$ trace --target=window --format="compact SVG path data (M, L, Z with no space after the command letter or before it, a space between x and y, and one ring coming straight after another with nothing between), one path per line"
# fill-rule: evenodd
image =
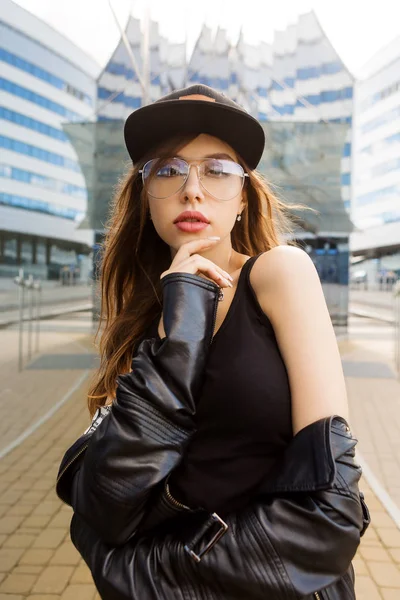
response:
M61 90L63 90L91 106L93 105L93 99L87 94L80 91L62 79L52 74L38 66L33 64L18 56L9 52L3 48L0 48L0 60L32 75Z
M351 143L347 142L346 142L344 146L343 153L342 157L347 157L351 156Z
M0 107L0 118L14 123L21 126L31 129L40 133L65 142L69 140L64 132L58 129L44 123L21 114L2 107Z
M0 135L0 147L22 154L62 167L78 172L80 172L79 164L75 161L66 157L26 143Z
M44 176L33 172L21 169L0 162L0 177L3 177L11 179L47 189L85 200L87 199L87 193L85 188L62 181Z
M83 118L82 116L70 110L59 104L25 88L3 78L0 78L0 90L2 90L36 104L48 110L56 113L70 120L79 120Z
M365 123L361 128L362 133L366 133L386 124L387 123L399 118L400 116L400 106L398 106L393 109L384 113L373 119Z
M81 216L82 212L75 209L54 204L35 199L0 192L0 204L6 205L33 211L54 215L71 220L75 220L75 218Z
M341 178L341 185L343 186L350 185L351 179L351 174L349 173L342 173Z
M122 91L116 95L110 102L117 103L121 103L128 107L133 108L139 108L142 103L142 97L135 97L127 95ZM98 98L104 100L108 100L112 97L115 92L99 86L98 91Z
M394 185L361 195L356 198L355 203L358 206L360 206L377 202L382 198L391 197L391 196L396 197L400 195L400 185Z

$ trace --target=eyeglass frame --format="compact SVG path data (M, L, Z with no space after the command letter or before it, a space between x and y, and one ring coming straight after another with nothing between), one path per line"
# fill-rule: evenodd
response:
M190 163L181 157L171 157L165 160L170 160L175 159L180 160L187 164L188 168L188 173L186 178L182 185L174 192L168 196L157 198L159 197L154 196L148 192L150 196L158 200L164 200L168 198L181 191L186 184L190 175L190 170L192 166L196 166L198 178L200 184L207 193L215 199L221 202L226 202L234 199L235 196L227 200L222 200L218 198L209 192L206 187L202 184L202 180L198 169L201 163L205 162L207 160L223 160L231 162L240 167L243 172L242 179L242 186L240 191L242 191L245 183L245 177L249 178L249 174L245 172L244 168L240 164L233 160L224 158L225 159L220 159L213 157L205 157L196 161L191 161ZM145 185L144 172L146 165L153 161L160 160L159 158L154 158L149 160L148 160L138 172L141 176L143 186ZM197 162L198 164L193 164Z

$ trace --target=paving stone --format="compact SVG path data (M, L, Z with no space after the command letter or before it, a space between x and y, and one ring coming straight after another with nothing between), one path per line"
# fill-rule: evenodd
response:
M3 571L7 573L11 571L12 569L17 563L24 552L24 549L20 549L0 548L0 564Z
M22 490L7 490L7 491L3 493L0 497L0 504L5 505L12 505L16 503L19 499L22 496L23 492Z
M368 527L362 539L362 543L365 547L366 545L370 546L375 546L380 545L380 540L374 528L375 527Z
M32 513L32 516L40 516L53 517L56 512L60 509L60 502L57 498L53 498L50 500L46 500L36 507Z
M26 593L30 591L37 578L37 575L23 574L17 574L11 573L0 585L0 593Z
M24 494L20 499L20 503L23 504L39 504L39 502L41 502L44 497L45 493L44 491L31 491L24 493Z
M397 588L382 588L381 592L384 600L399 600L400 596L400 590Z
M368 576L360 576L356 578L355 588L357 600L382 600L382 597L376 585L372 579Z
M362 559L360 555L357 555L353 560L353 566L355 570L356 576L363 575L369 575L366 565L365 561Z
M378 534L384 545L388 548L400 548L400 530L394 527L390 528L382 528L378 527L377 530Z
M51 516L35 516L31 515L25 519L22 524L23 527L28 528L39 528L41 529L45 527L49 522L51 518Z
M0 573L0 583L3 581L6 576L6 573Z
M6 594L0 593L0 600L24 600L24 597L20 595L8 594Z
M387 550L382 547L364 546L361 544L360 551L362 557L367 561L372 560L372 561L387 562L391 562L391 558Z
M53 528L51 529L44 529L34 542L33 547L38 548L50 548L55 549L60 545L66 533L62 530Z
M33 593L41 593L45 594L50 593L54 593L59 594L63 592L73 571L73 567L61 566L50 566L45 568L39 578L36 582L33 589Z
M23 555L20 560L20 564L33 565L46 565L51 558L53 554L53 550L49 549L28 549Z
M86 564L83 563L77 567L74 571L70 583L73 584L85 584L89 583L93 584L93 579L90 571Z
M5 541L6 540L8 536L4 534L0 534L0 546L2 546Z
M69 512L59 511L52 519L49 523L49 527L53 528L65 528L63 529L69 528L70 522L72 518L72 511Z
M382 511L377 510L373 512L373 523L374 527L393 527L393 521L389 515L385 512L381 510Z
M34 595L29 595L26 600L60 600L61 596L53 594L32 594ZM78 598L76 598L76 600L81 600Z
M395 587L400 588L400 574L400 570L394 563L390 562L379 562L370 560L368 563L368 568L374 580L379 587ZM400 589L399 590L400 595Z
M389 549L390 554L392 558L396 563L400 563L400 548L392 548L394 549Z
M61 597L62 600L77 600L75 599L84 600L93 600L96 593L94 586L90 585L69 585L64 592Z
M51 565L72 565L76 566L81 559L80 555L76 549L71 542L62 544L57 550L51 559L50 562Z
M38 575L42 572L43 568L42 566L26 565L18 565L13 569L12 574L18 573L29 574L34 574Z
M4 548L29 548L32 544L35 539L34 535L22 535L17 532L7 538L3 545Z
M0 534L10 534L14 532L20 525L24 518L23 516L5 516L0 519Z
M33 506L31 505L22 505L18 503L19 504L13 505L15 506L10 507L6 514L8 516L28 516L31 512L33 510Z

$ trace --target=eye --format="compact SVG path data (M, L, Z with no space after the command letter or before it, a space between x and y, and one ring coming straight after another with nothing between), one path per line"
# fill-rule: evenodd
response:
M157 173L157 177L167 177L165 178L171 177L178 176L181 174L177 167L174 165L166 165L159 169Z
M226 175L225 171L224 173L224 168L222 163L217 161L212 161L205 163L204 169L205 175L213 176L214 177L220 177Z

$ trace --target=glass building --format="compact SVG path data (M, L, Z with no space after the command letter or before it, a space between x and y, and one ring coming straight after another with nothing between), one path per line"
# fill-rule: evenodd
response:
M69 124L64 127L77 152L88 188L88 212L81 227L93 227L97 241L101 241L113 187L130 159L124 149L122 132L124 119L147 101L153 101L173 89L196 83L205 83L225 93L237 101L262 122L266 132L267 143L260 170L288 204L300 202L316 210L298 215L296 238L311 256L319 273L334 324L339 326L347 324L349 237L352 227L349 216L350 200L350 170L353 79L328 41L313 12L300 17L297 23L282 32L277 32L272 44L248 45L241 37L233 47L225 31L219 28L215 35L206 25L202 29L189 61L185 64L185 49L183 44L171 44L159 34L157 23L151 23L148 38L148 71L143 75L148 83L144 99L144 90L122 38L97 81L97 123ZM139 21L130 17L125 32L141 75L145 66L142 61L144 42Z
M353 221L357 229L351 236L351 249L357 263L357 269L362 268L368 275L369 283L376 284L381 271L395 271L400 278L400 36L374 56L365 66L360 79L355 86L355 101L353 143L354 147L353 166L354 177L351 213Z
M100 69L85 53L45 23L10 0L2 0L0 16L0 116L1 125L0 140L0 276L14 277L22 265L26 274L31 273L44 279L57 277L63 265L80 266L83 271L92 246L93 231L76 228L86 212L87 204L86 184L75 151L62 127L62 122L87 120L94 112L96 101L95 78Z

